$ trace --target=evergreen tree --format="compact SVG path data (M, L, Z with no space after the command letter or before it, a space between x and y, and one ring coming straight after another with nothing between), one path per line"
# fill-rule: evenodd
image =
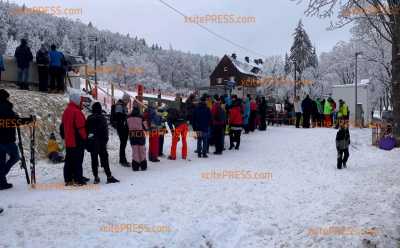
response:
M305 70L310 67L314 67L317 65L315 48L313 47L308 35L303 27L302 21L300 20L295 30L294 37L294 41L292 46L290 50L289 60L292 64L291 71L295 70L298 74L297 79L300 83L302 79L302 75ZM296 87L297 87L295 82L295 95L296 93ZM288 69L286 65L284 70ZM300 84L301 87L301 82Z

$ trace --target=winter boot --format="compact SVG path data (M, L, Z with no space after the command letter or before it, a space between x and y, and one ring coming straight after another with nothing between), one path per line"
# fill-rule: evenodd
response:
M132 167L133 171L139 171L140 164L137 162L133 160L132 163Z
M120 181L111 176L112 177L107 178L107 184L114 183L119 183Z
M82 181L85 182L89 182L90 180L90 179L83 176L82 177Z
M343 162L343 168L347 168L347 166L345 162Z
M81 181L76 182L75 181L74 186L78 186L79 187L87 185L87 183L86 182L81 180Z
M342 169L342 162L339 160L338 159L337 165L337 169L340 169L338 170Z
M5 183L0 185L0 190L5 190L9 189L13 187L13 185L9 183Z
M99 177L95 177L94 182L94 184L99 184L100 182L100 178Z
M129 162L125 161L121 161L123 162L120 162L121 166L126 167L130 167L130 166Z
M145 160L141 162L140 165L142 171L146 171L147 169L147 160Z
M204 158L208 158L207 154L205 152L202 157Z

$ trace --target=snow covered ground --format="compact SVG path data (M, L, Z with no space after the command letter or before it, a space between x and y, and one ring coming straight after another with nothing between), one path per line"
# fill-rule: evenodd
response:
M199 158L194 154L195 140L190 138L190 161L170 161L163 158L161 163L149 163L149 170L145 172L134 172L117 164L118 142L114 131L109 145L111 166L114 176L121 180L120 184L106 185L103 172L100 187L70 190L56 189L50 184L63 182L62 165L52 165L42 161L37 168L37 180L41 189L31 190L26 186L22 174L9 178L14 188L0 193L0 205L5 208L5 213L0 218L0 247L27 247L31 248L62 247L175 247L179 248L202 247L206 248L323 247L399 247L400 229L400 193L400 149L389 152L380 150L370 145L371 130L351 129L352 141L348 168L339 172L336 168L336 154L334 142L336 129L297 129L290 127L269 127L267 132L258 132L243 136L241 149L237 151L227 151L221 156L210 155L209 159ZM224 178L212 180L201 179L202 173L213 171L221 172L225 170L249 170L253 172L271 172L273 177L266 180ZM328 227L345 227L355 232L364 229L375 235L362 235L354 234L337 235L333 232L318 234L309 231ZM169 232L134 232L135 225L144 224L150 227L165 226L169 228ZM129 224L130 231L116 232L106 232L99 230L106 225L116 225ZM85 162L85 175L91 177L90 158L86 153ZM170 138L166 139L165 153L169 149Z

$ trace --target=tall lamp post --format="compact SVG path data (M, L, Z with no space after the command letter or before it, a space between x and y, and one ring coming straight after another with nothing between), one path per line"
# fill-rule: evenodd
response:
M294 98L296 98L297 88L296 90L297 86L296 88L297 78L297 73L296 75L297 71L297 63L296 58L293 58L294 70Z
M94 42L94 70L95 76L94 74L95 88L95 99L97 99L97 86L98 88L97 81L97 43L98 39L97 36L89 36L88 38L90 42Z
M355 118L355 127L359 126L358 125L357 121L358 121L357 105L358 101L358 84L357 86L358 78L358 57L359 55L363 55L363 52L356 52L355 55L355 112L354 110Z

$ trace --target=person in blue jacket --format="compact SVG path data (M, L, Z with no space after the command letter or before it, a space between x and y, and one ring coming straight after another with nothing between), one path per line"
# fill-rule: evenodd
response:
M49 53L49 67L50 81L50 85L49 89L50 93L62 93L64 90L64 76L65 72L64 71L65 59L63 53L60 52L56 50L56 45L52 44L54 45L51 45L51 50Z
M193 115L193 129L197 134L197 149L199 159L200 157L207 158L208 136L208 131L210 127L212 119L211 111L208 107L206 103L206 97L202 96L199 103L194 110Z

